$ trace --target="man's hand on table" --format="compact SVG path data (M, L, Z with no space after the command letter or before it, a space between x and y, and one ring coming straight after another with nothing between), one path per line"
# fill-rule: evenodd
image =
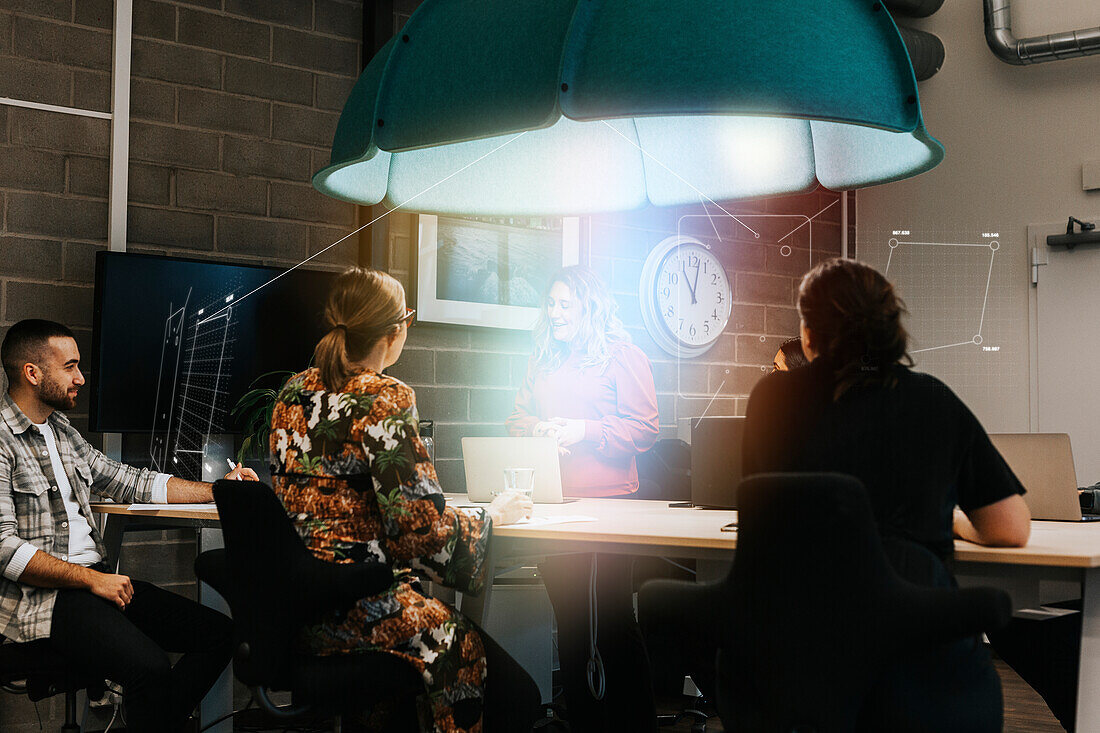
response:
M530 518L533 512L533 503L531 498L516 492L505 492L496 496L487 509L494 526L501 526L515 523L523 519Z
M236 480L259 481L258 475L250 468L244 466L243 463L238 463L230 472L225 475L225 480Z

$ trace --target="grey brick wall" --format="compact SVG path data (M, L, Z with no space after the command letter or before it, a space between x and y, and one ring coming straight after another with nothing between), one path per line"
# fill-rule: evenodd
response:
M339 112L360 68L363 0L134 0L128 222L130 251L289 266L335 241L357 227L357 208L318 196L308 184L313 171L325 164ZM73 326L82 350L89 355L94 252L106 248L109 133L108 121L12 107L0 107L0 337L15 320L42 316ZM0 97L110 111L113 4L110 0L5 0L0 3ZM194 538L177 533L140 533L127 541L122 568L190 595ZM0 698L0 731L40 730L34 706L4 694ZM316 266L337 270L358 260L358 239L354 237L317 259ZM60 703L52 700L37 706L48 729L59 719ZM71 416L79 427L88 425L86 393Z
M703 214L700 208L653 210L583 219L588 264L605 280L619 305L620 313L632 337L651 359L657 388L662 437L675 437L677 418L744 413L749 392L769 366L780 342L799 333L795 301L799 279L811 265L810 236L814 262L840 254L840 213L837 194L823 189L806 194L723 205L732 214L741 215L762 236L758 239L728 217L686 219L681 230L711 244L725 266L734 294L733 314L719 342L703 356L678 364L655 345L642 324L638 289L642 265L650 250L676 230L683 214ZM416 388L421 416L437 420L437 469L446 490L465 490L460 441L463 436L504 435L503 423L512 410L515 392L524 377L530 346L530 334L419 323L410 332L404 356L389 371ZM409 288L416 274L411 270L417 230L416 215L397 211L388 216L388 269ZM815 219L788 236L804 220L796 218L753 218L751 214L798 214Z

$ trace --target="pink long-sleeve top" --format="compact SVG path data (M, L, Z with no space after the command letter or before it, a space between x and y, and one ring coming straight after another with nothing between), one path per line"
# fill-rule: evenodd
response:
M653 447L659 432L657 400L649 358L637 346L624 342L612 345L611 358L605 367L582 368L583 354L571 354L559 368L549 373L537 370L532 361L523 385L517 393L514 411L505 424L510 435L530 436L536 424L554 417L585 420L584 440L569 447L570 453L561 458L562 491L566 496L605 497L633 493L639 488L635 456Z

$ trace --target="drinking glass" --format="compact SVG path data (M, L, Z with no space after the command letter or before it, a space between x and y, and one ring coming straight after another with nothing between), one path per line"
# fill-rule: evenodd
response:
M529 498L533 498L533 487L534 469L530 468L504 468L504 478L503 487L501 491L493 492L494 495L505 492L517 492Z

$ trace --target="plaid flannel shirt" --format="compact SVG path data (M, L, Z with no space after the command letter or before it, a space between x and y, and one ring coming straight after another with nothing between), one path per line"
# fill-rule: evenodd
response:
M19 547L28 544L61 560L67 560L69 542L68 515L55 478L44 437L5 391L0 398L0 573L7 568ZM90 492L122 503L151 502L156 472L124 465L110 459L89 445L63 414L55 411L47 420L55 435L58 451L82 515L88 519L97 551L106 559L107 553L89 506ZM0 576L0 635L16 642L25 642L49 636L57 590L15 582Z

